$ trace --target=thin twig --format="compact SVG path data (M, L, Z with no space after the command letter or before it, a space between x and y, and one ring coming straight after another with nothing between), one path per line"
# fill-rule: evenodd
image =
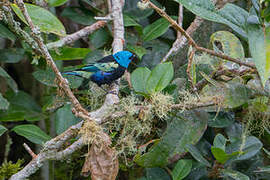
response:
M33 159L36 158L37 155L36 155L26 143L23 144L23 145L27 152L31 155Z
M58 82L59 87L62 89L69 98L76 110L76 111L86 113L84 114L88 114L87 110L84 109L81 105L77 99L74 95L69 86L66 79L63 78L61 74L53 60L47 48L44 44L42 38L40 37L40 33L39 29L35 26L34 25L28 13L24 3L23 0L16 0L16 2L18 6L21 10L31 30L31 32L32 36L37 43L39 47L44 58L46 59L47 63L53 70L56 75L56 78Z
M72 34L66 36L58 41L50 43L47 44L47 48L49 49L61 47L65 45L69 44L75 41L92 33L98 29L106 25L107 21L97 21L97 22L78 31Z
M183 28L178 25L176 21L171 18L171 17L167 15L165 11L159 8L149 0L142 0L142 2L146 3L152 8L159 14L170 22L171 26L177 30L177 31L181 32L183 36L185 36L188 40L190 45L192 45L196 50L200 51L205 52L214 56L236 63L240 65L246 66L255 69L255 65L252 63L243 62L243 61L233 58L224 54L215 52L215 51L198 46L196 42L193 39Z

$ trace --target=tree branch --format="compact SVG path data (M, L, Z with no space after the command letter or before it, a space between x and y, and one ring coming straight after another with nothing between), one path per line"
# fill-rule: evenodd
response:
M49 49L61 47L65 45L69 44L75 41L92 33L98 29L105 26L107 23L107 21L97 21L97 22L89 26L85 27L82 29L72 34L66 36L58 41L49 43L47 44L47 48Z
M197 51L201 51L220 58L225 59L232 62L255 69L255 65L252 63L250 63L244 62L238 59L233 58L222 53L218 53L212 50L208 49L198 46L196 42L193 39L182 27L178 25L176 21L171 18L171 17L167 15L165 11L159 8L149 0L142 0L143 3L147 3L149 7L153 8L158 14L168 20L172 26L174 28L178 31L181 32L182 35L186 37L189 42L189 44L193 46Z

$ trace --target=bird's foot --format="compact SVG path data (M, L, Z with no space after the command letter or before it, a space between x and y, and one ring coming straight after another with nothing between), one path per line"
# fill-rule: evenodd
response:
M113 90L114 91L108 91L107 94L119 95L118 94L117 92Z

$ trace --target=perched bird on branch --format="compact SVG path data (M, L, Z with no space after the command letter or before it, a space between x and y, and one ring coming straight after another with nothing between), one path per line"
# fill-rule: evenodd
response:
M73 71L67 71L62 73L62 74L69 75L73 75L81 77L89 81L89 80L95 83L99 86L101 87L101 85L106 84L110 84L122 76L127 68L131 62L137 58L136 55L128 51L121 51L111 55L107 56L94 63L88 64L81 68Z

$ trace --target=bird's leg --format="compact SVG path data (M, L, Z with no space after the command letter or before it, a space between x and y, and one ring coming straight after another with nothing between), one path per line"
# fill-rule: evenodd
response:
M106 92L106 95L109 94L119 95L117 93L113 91L109 91L105 89L101 86L99 86L102 90Z

